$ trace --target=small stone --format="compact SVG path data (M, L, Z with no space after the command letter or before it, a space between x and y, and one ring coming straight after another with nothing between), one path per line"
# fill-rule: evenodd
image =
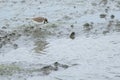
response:
M30 29L34 29L34 26L31 26Z
M72 39L75 39L75 32L72 32L70 35L71 40Z
M7 35L6 35L2 38L6 39L7 37Z
M12 36L12 34L9 34L9 36Z
M13 46L16 50L18 47L18 45L17 44L13 44Z
M75 27L73 26L75 25L71 25L71 28Z
M116 17L113 15L111 15L111 19L114 19Z
M110 32L108 31L103 31L103 34L105 35Z
M100 18L106 18L106 14L100 14Z
M15 33L12 33L12 35L15 35Z
M7 29L7 27L3 26L2 29Z
M23 35L19 34L17 36L19 37Z
M68 65L62 65L61 67L65 69L69 67Z
M73 7L76 8L76 6Z
M89 27L91 25L88 23L86 23L82 26L87 27L85 26Z
M7 41L10 42L10 38L8 38Z
M55 61L54 66L57 66L61 64L57 62L56 62Z
M105 12L108 13L108 9L105 9Z

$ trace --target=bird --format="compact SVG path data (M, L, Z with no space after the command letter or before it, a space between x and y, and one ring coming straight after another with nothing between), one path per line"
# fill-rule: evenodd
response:
M36 18L32 18L32 20L40 23L40 22L44 22L44 24L47 23L48 23L48 22L47 18L41 17L34 17Z

